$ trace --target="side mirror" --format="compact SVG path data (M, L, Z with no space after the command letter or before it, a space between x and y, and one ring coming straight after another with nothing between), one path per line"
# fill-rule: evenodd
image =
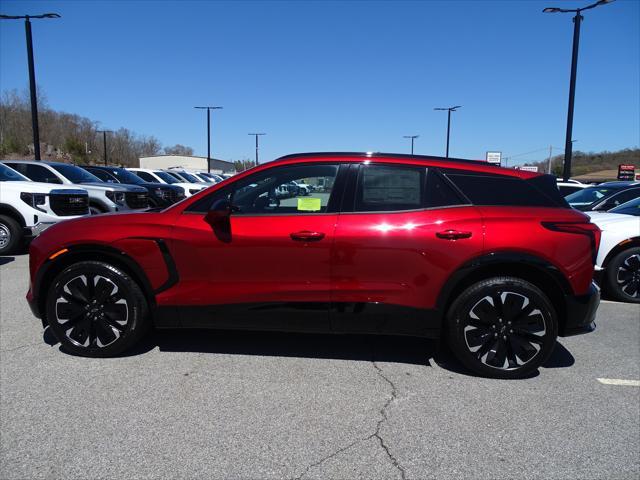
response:
M217 200L211 207L204 218L207 223L213 227L220 227L228 224L232 209L230 202L227 200Z

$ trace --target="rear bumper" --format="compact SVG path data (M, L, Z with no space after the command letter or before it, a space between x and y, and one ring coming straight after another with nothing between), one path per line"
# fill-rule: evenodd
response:
M578 296L570 295L565 295L566 317L564 324L559 332L560 336L569 336L582 334L591 332L596 329L595 320L596 313L600 302L600 289L593 281L587 294Z

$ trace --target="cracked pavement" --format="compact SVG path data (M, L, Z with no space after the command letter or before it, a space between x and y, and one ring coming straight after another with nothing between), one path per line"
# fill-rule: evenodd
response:
M86 359L63 354L31 314L24 299L27 282L27 256L0 265L0 478L275 478L301 479L392 478L638 478L640 474L640 388L602 385L595 378L640 379L640 306L603 302L598 313L598 329L593 334L563 339L549 362L537 376L521 381L490 380L469 376L444 352L433 357L435 346L426 340L407 338L201 331L169 331L154 333L131 355L114 359Z

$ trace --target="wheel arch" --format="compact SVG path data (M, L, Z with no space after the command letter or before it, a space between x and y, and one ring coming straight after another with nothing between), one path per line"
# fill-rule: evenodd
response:
M626 249L636 247L640 247L640 236L636 237L632 237L624 240L620 242L609 251L603 261L602 268L606 269L610 261L618 254Z
M443 327L446 320L446 314L453 301L468 287L480 281L497 276L511 276L520 278L533 284L545 293L558 313L559 330L561 330L567 314L565 296L574 294L568 281L557 267L545 260L533 255L508 252L493 252L467 262L451 275L443 287L437 301L437 308L442 314Z
M23 216L17 209L10 205L2 203L0 206L0 215L8 216L12 218L17 221L22 228L26 228L26 222Z
M68 251L53 260L47 260L38 271L34 284L34 291L39 292L37 304L43 324L46 325L46 293L57 275L70 265L87 260L104 262L121 269L136 281L144 293L149 305L149 311L153 312L156 306L155 293L149 280L141 266L131 257L121 250L105 245L75 245L68 247Z

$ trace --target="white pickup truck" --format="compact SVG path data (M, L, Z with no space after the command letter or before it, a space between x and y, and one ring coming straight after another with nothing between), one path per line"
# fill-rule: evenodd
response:
M7 166L0 163L0 255L6 255L15 252L24 238L34 237L50 226L60 221L75 218L89 213L89 202L87 190L66 186L34 182Z

